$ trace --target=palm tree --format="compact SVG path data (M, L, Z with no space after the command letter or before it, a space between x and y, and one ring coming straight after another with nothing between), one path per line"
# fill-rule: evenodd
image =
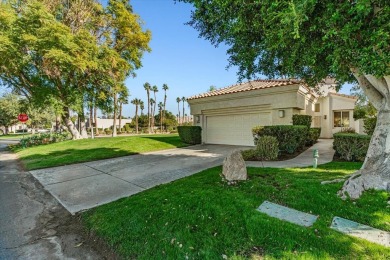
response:
M155 100L153 108L152 123L152 128L154 132L155 120L154 115L155 113L157 101L156 96L156 92L158 92L158 89L156 85L154 85L151 90L154 92L154 102Z
M144 89L145 89L147 93L147 97L148 113L148 132L150 135L151 131L151 122L150 113L151 115L150 106L150 94L151 86L147 81L144 85Z
M176 101L178 104L178 125L180 125L180 106L181 98L179 97L177 97Z
M130 102L136 106L135 115L135 120L136 130L136 134L138 134L138 108L140 104L142 101L139 99L136 98L134 99Z
M123 108L123 104L128 104L129 91L128 90L126 86L119 94L118 103L119 101L119 131L121 131L122 126L121 124Z
M183 104L183 112L182 117L183 115L183 119L182 123L184 123L185 108L186 97L185 99L184 95L181 100L182 100Z
M143 111L145 107L144 105L144 101L140 100L140 104L139 104L141 111L141 115L145 114L143 112Z
M162 122L163 116L163 106L164 106L162 102L159 102L158 106L160 115L160 133L162 133L163 127L163 120Z
M164 113L163 114L163 118L160 120L164 122L165 113L166 109L166 105L167 97L166 93L169 88L168 88L167 84L163 84L162 88L164 91L164 98L163 109Z
M150 106L153 108L156 102L155 101L153 98L150 98ZM154 118L154 111L152 108L151 118L155 119ZM151 131L154 132L154 126L152 123L152 127ZM154 124L154 119L153 122Z

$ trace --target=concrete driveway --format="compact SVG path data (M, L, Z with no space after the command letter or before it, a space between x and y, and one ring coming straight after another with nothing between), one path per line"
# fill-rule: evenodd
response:
M241 149L247 149L250 147L243 147L223 145L196 145L190 147L173 149L129 156L70 165L31 171L32 175L72 214L104 204L132 195L161 184L166 183L191 175L208 168L220 165L227 154L234 150Z

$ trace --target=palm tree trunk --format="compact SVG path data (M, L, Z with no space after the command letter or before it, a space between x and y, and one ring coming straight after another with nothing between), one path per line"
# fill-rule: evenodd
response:
M136 134L138 134L138 105L136 105L136 112L135 117L136 123L135 121L136 125Z
M183 111L182 118L183 116L182 124L184 124L185 110L185 102L183 99Z
M180 117L180 102L178 102L178 125L180 125L180 120L181 122Z
M151 125L150 110L150 96L148 91L147 95L148 103L148 132L150 135L151 131Z
M165 120L164 121L165 116L166 106L166 101L167 99L166 90L164 94L164 100L163 111L162 115L163 113L163 118L161 119L163 123Z

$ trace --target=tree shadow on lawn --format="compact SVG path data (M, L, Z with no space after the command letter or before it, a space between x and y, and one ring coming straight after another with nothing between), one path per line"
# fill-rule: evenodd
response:
M177 147L177 148L190 146L192 144L187 144L181 141L180 137L176 135L171 136L173 135L165 136L164 135L158 136L153 136L143 135L138 137L142 138L149 139L165 143L173 145Z
M66 165L106 159L111 159L117 157L123 157L123 156L139 154L139 153L121 149L115 148L107 148L102 147L98 148L77 150L79 149L69 149L57 151L53 151L48 153L35 153L30 155L20 156L22 162L26 169L30 170L37 169Z

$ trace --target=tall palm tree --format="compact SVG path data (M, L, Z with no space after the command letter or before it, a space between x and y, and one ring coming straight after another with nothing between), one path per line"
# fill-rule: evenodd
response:
M139 99L136 98L134 99L130 102L136 106L135 115L135 120L136 130L136 134L138 134L138 108L140 104L142 101Z
M119 131L121 131L122 126L121 124L123 108L123 104L128 104L129 91L128 90L126 86L119 94L118 100L119 104Z
M158 92L158 87L155 85L154 85L151 90L154 92L154 102L155 100L153 108L152 121L152 127L154 133L155 122L155 118L154 118L156 107L157 101L156 96L156 92Z
M140 104L139 104L141 111L141 115L145 114L143 112L143 111L145 107L144 105L144 101L140 100Z
M147 94L147 98L148 114L147 112L148 116L148 132L150 135L151 131L151 122L150 113L151 115L150 106L150 94L151 86L147 81L144 85L144 89L146 90Z
M161 119L164 123L165 115L166 107L167 95L166 93L169 88L167 85L168 84L163 84L162 88L164 91L164 96L163 111L164 111L163 114L163 118Z
M154 118L154 112L153 108L156 102L155 101L153 98L150 98L150 105L152 109L151 114L151 118L155 119ZM151 131L153 134L154 130L154 126L152 123L152 127ZM151 121L154 123L154 120Z
M177 97L176 101L178 104L178 125L180 125L180 106L181 98L179 97Z
M163 120L162 122L163 116L163 108L164 104L161 102L160 101L158 105L160 116L160 133L162 133L163 127Z
M185 106L186 98L183 96L181 100L182 100L183 104L183 108L182 106L183 110L183 115L182 113L183 118L182 123L184 123L185 110Z

